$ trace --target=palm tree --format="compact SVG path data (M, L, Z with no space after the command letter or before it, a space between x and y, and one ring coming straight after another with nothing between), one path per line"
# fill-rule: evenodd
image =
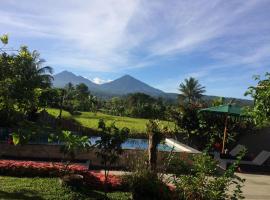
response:
M182 97L186 100L187 100L189 104L194 102L202 97L203 93L205 93L205 87L200 84L199 83L195 78L191 77L189 79L185 79L183 84L182 82L179 87L179 91L181 92L181 97Z
M33 51L32 55L33 61L34 62L32 62L35 73L34 75L35 75L37 82L38 83L40 88L48 88L51 86L53 78L52 73L53 75L53 68L49 66L45 66L43 67L44 62L46 62L44 59L40 58L40 54L36 51Z
M97 97L91 94L88 96L88 99L91 105L91 106L92 113L93 111L95 116L97 112L97 107L98 101Z

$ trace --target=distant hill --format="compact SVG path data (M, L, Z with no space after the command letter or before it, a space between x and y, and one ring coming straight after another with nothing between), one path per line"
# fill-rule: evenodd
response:
M81 76L77 76L71 72L65 71L64 71L54 75L54 77L53 86L62 88L63 87L68 83L70 82L75 85L80 84L78 83L83 83L87 85L90 91L97 95L102 96L118 96L125 95L131 93L140 92L145 93L149 95L157 97L158 96L165 96L166 93L162 91L152 87L140 81L129 75L126 75L119 78L111 82L102 84L96 84L89 80Z
M55 75L54 76L53 85L54 87L58 87L60 88L65 87L66 84L70 82L75 85L82 83L83 83L88 86L89 90L94 91L100 90L99 89L99 85L94 83L88 79L85 78L81 76L78 76L72 73L73 72L64 71L59 73Z
M231 102L233 100L234 103L240 106L251 106L253 105L253 101L252 100L244 99L229 97L223 97L225 98L225 102L226 104ZM206 102L210 102L215 99L220 98L219 96L207 95L205 95L201 98ZM175 93L164 93L166 94L168 99L170 99L174 101L177 101L179 94Z
M177 101L178 95L177 93L166 93L161 90L154 88L143 82L129 75L125 75L113 81L99 85L81 76L78 76L68 71L64 71L54 75L53 87L63 88L66 84L70 82L75 85L82 83L86 84L91 92L96 95L103 98L110 98L114 96L123 96L132 93L141 92L150 95L154 97L162 97L166 99L169 99L173 101ZM242 105L252 105L253 101L244 99L235 99L235 103ZM206 101L211 101L219 96L210 96L206 95L202 98ZM225 98L225 102L230 102L233 98Z
M139 92L147 94L153 96L161 96L165 94L164 92L158 89L152 87L141 81L140 81L129 75L125 75L111 82L100 85L100 88L104 91L110 93L112 93L122 95Z

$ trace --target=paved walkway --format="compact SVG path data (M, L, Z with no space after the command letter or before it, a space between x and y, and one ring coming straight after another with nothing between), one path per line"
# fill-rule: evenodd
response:
M245 185L243 188L243 192L246 200L270 200L270 175L264 175L246 174L242 174L238 173L240 174L235 174L241 177L246 179L245 184Z

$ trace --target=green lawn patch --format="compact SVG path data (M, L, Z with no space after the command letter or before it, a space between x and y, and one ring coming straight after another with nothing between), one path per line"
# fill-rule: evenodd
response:
M98 128L98 123L99 119L103 118L104 119L106 123L110 123L115 122L116 126L120 128L126 127L130 129L131 130L131 134L135 135L139 133L139 134L147 132L146 131L146 124L149 120L150 119L135 118L127 117L115 116L102 113L98 112L97 113L89 112L83 112L82 111L80 115L72 115L68 112L64 110L62 114L63 118L71 118L75 120L81 124L81 125L89 128L96 129ZM47 111L52 115L56 117L59 115L59 109L49 108L47 108ZM172 128L174 127L174 122L162 121L160 122L165 126Z
M102 191L92 190L87 188L83 188L75 190L72 190L71 188L60 185L58 178L23 178L4 176L0 176L0 199L14 199L41 200L45 199L52 200L92 200L101 199L104 197L104 193ZM118 200L125 200L129 199L130 193L124 192L110 192L108 195L110 199Z

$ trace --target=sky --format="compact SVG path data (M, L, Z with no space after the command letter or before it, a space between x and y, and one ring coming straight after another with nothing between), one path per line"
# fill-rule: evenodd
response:
M150 85L167 92L178 92L179 84L189 77L195 77L206 89L206 94L213 95L242 98L248 87L255 84L252 78L253 75L263 75L270 70L270 0L199 0L169 0L165 1L157 0L51 0L0 0L0 34L8 33L10 47L17 48L21 45L26 45L32 50L38 50L48 65L54 68L54 74L66 70L81 75L99 84L113 80L123 75L128 74Z

